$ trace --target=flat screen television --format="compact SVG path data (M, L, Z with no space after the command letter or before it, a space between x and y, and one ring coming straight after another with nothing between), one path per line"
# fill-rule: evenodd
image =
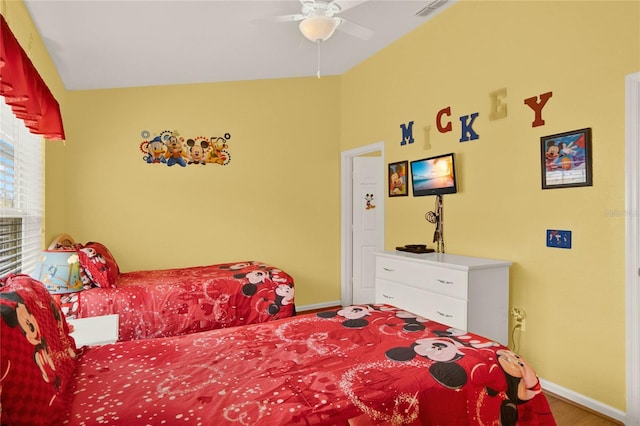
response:
M421 196L451 194L457 192L457 183L456 178L454 153L450 153L412 161L410 164L410 168L413 196Z

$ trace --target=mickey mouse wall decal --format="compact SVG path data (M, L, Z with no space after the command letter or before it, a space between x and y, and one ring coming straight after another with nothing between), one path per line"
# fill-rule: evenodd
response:
M199 136L185 139L176 131L165 130L152 137L151 132L145 130L141 132L143 140L138 147L143 154L143 161L149 164L164 164L168 166L179 165L183 167L193 164L205 165L210 164L227 165L230 161L230 153L228 149L228 143L232 135L228 132L221 136Z
M186 143L188 147L188 153L189 159L188 164L199 164L206 165L205 155L209 149L210 145L208 141L204 140L197 141L193 139L187 139Z
M374 198L374 194L366 193L368 194L365 194L364 198L366 201L366 205L365 209L368 210L376 208L377 207L373 204Z

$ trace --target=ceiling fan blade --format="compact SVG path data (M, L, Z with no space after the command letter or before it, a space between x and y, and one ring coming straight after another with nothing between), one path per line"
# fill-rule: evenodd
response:
M337 28L339 30L360 39L364 40L368 40L372 38L374 34L374 31L370 29L342 18L338 17L337 19L341 21Z
M305 18L302 14L290 14L292 15L273 16L258 18L253 19L252 22L257 24L266 23L271 23L292 22L299 21Z
M337 5L340 9L340 11L344 11L352 8L368 1L369 0L334 0L333 3Z

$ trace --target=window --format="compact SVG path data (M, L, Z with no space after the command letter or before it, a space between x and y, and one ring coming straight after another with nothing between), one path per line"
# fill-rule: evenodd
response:
M41 136L31 134L24 124L23 120L16 118L11 108L2 100L0 104L0 277L12 272L30 273L34 270L42 245L43 193L43 141Z

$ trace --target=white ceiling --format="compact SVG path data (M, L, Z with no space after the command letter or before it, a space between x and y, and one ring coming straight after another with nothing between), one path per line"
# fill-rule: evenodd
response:
M340 75L433 17L452 3L439 0L370 0L366 1L336 0L345 9L337 15L374 31L373 38L362 40L339 30L319 47L305 38L299 31L297 22L274 22L264 18L301 13L301 0L229 0L25 0L26 6L49 52L67 90L78 90L192 83L316 76L319 70L322 76ZM437 8L426 16L416 16L417 12L428 6L438 4Z

